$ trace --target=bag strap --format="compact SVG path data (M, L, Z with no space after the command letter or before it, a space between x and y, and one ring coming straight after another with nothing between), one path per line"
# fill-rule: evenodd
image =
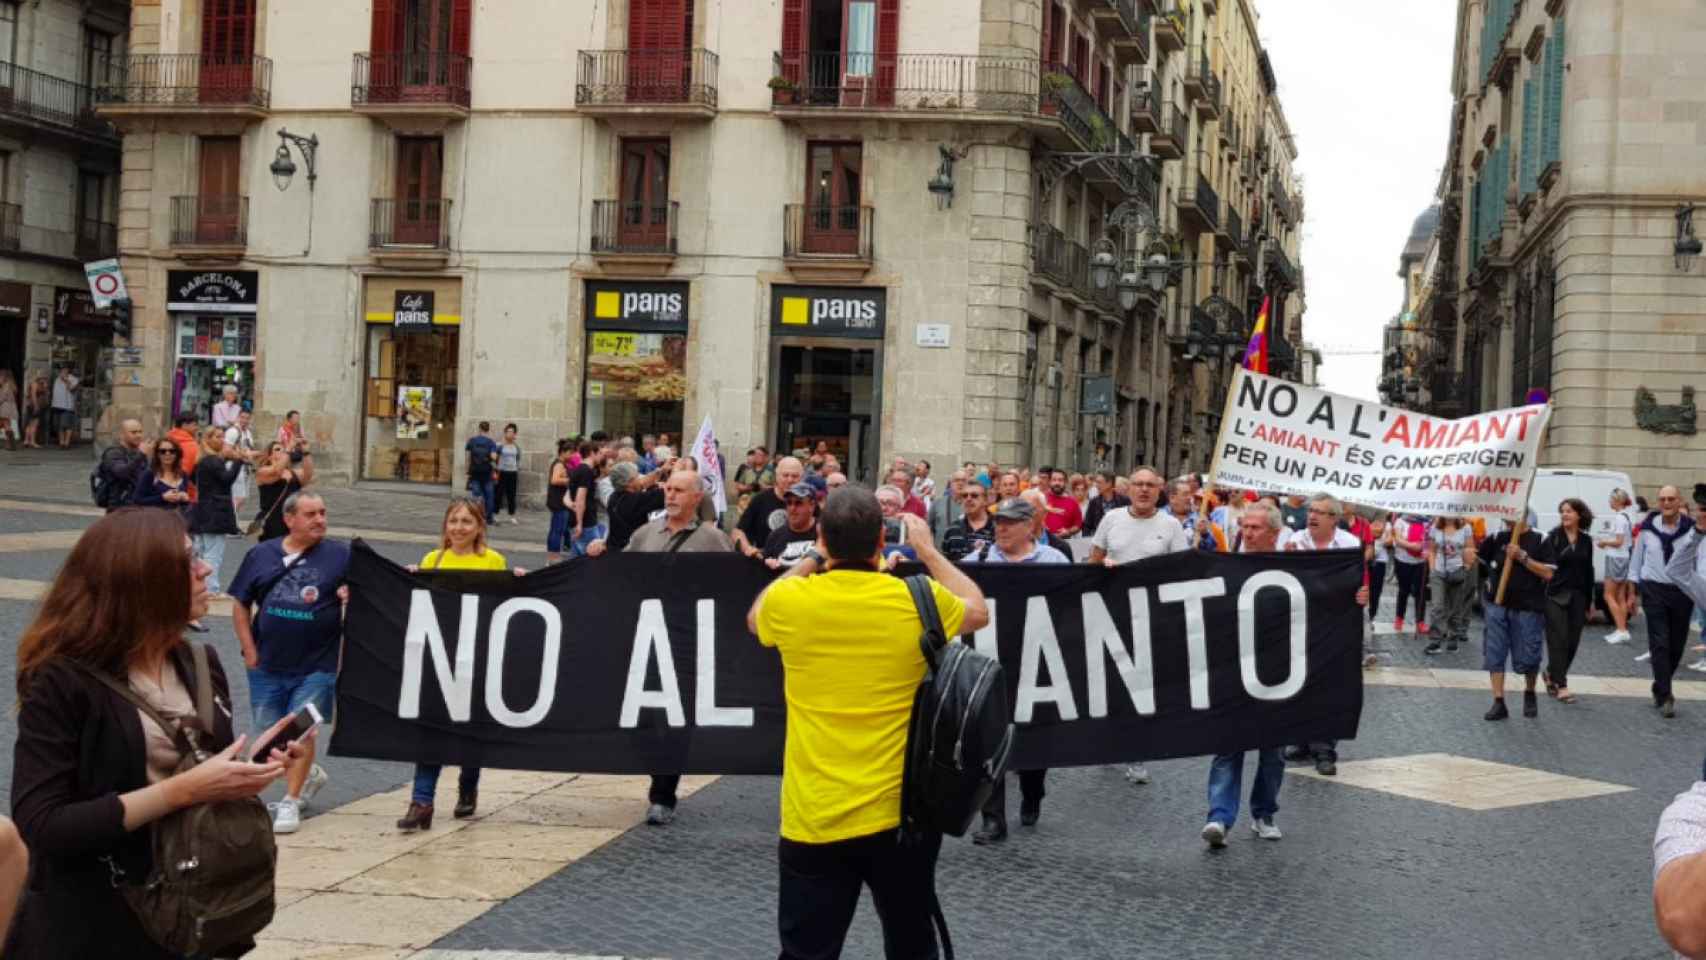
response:
M940 938L943 956L943 960L955 960L955 954L946 921L937 894L932 889L930 910L933 923Z
M676 533L665 548L665 553L675 553L679 551L687 540L697 528L697 523L683 530Z
M213 688L209 663L210 654L206 644L192 643L193 679L195 686L193 697L200 729L204 735L211 737L214 731L213 698Z
M182 756L194 756L195 749L181 723L169 720L128 685L119 681L106 671L85 665L78 665L119 696L138 708L143 714L151 719L173 738L174 744ZM169 662L166 668L175 669Z
M904 578L924 628L920 640L920 646L927 663L934 665L939 651L946 645L945 628L941 620L929 578L921 573Z

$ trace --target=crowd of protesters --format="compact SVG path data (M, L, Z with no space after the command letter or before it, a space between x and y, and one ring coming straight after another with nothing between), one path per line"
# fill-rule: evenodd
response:
M918 901L884 918L890 935L910 943L933 938L927 914L939 841L895 846L898 759L911 694L865 704L859 725L798 722L832 716L850 675L905 693L917 684L917 614L901 582L885 574L899 562L921 562L937 582L937 605L951 635L988 622L983 598L962 568L986 565L1120 565L1183 552L1361 551L1367 573L1356 597L1376 632L1403 635L1408 621L1427 656L1451 656L1470 643L1467 623L1478 604L1486 621L1481 656L1494 700L1485 719L1505 720L1506 673L1522 675L1524 716L1537 716L1540 684L1560 703L1575 703L1568 678L1596 592L1594 550L1605 551L1605 606L1616 628L1608 642L1628 642L1630 620L1645 615L1656 710L1675 716L1671 678L1682 662L1695 609L1706 609L1706 486L1695 488L1693 517L1675 486L1658 491L1658 509L1642 515L1624 490L1612 494L1610 535L1594 540L1594 507L1574 498L1558 504L1558 526L1538 531L1531 518L1488 535L1483 522L1393 514L1358 516L1332 497L1206 488L1195 474L1169 479L1149 466L1125 476L962 463L938 486L929 463L898 458L879 469L875 490L850 484L840 460L823 446L776 458L755 446L735 469L720 516L693 461L677 457L666 436L592 436L561 441L547 471L548 562L621 553L717 552L743 555L779 573L751 610L753 633L780 652L789 687L789 741L784 773L779 921L785 956L827 955L843 934L861 883L887 902ZM332 718L351 547L327 536L327 504L315 490L313 449L293 411L270 444L256 445L245 409L204 427L185 417L157 441L126 420L96 469L95 496L110 512L80 540L19 647L20 714L13 801L20 846L0 820L0 865L29 861L34 885L57 894L26 901L13 938L75 953L92 917L111 919L120 941L143 942L107 876L82 869L93 849L117 868L147 873L146 825L190 805L256 795L277 780L285 791L269 812L275 834L299 829L303 808L328 781L309 736L249 763L230 719L212 734L211 760L180 770L173 741L101 685L101 672L127 678L132 693L181 716L196 693L184 637L218 594L226 540L247 529L258 537L228 586L259 743L309 705ZM514 423L496 439L485 421L468 441L468 492L445 509L439 545L410 570L508 570L524 575L487 542L503 508L514 523L522 453ZM1336 774L1336 743L1258 750L1249 803L1253 836L1281 840L1275 819L1285 760L1311 762L1322 776ZM1222 848L1239 816L1244 756L1211 758L1203 842ZM440 767L419 764L400 831L432 828ZM653 776L646 821L661 828L675 820L680 777ZM1039 822L1047 770L1018 770L1021 827ZM1004 782L987 801L976 844L1000 844L1009 837ZM480 770L460 770L453 817L476 814ZM1396 579L1397 616L1377 622L1387 576ZM852 798L831 810L810 800L831 786ZM229 682L215 663L213 696L230 703ZM813 613L830 607L864 612L828 620ZM1149 783L1146 766L1130 764L1127 779Z

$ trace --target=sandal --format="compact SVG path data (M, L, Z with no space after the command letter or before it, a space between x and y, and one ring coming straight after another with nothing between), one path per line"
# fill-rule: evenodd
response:
M1558 694L1558 688L1555 683L1549 680L1545 681L1545 689L1549 697L1557 698Z
M1556 698L1559 702L1570 704L1578 701L1575 695L1566 689L1562 689L1557 693Z

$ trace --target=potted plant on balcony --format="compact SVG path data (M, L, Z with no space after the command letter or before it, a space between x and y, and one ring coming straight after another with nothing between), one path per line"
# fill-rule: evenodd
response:
M777 75L770 78L766 85L772 91L773 103L780 104L793 104L797 102L798 86L793 81L783 76Z
M1050 69L1045 71L1041 78L1041 86L1043 93L1040 104L1040 112L1049 115L1054 115L1057 111L1058 103L1063 91L1072 86L1074 82L1070 76Z

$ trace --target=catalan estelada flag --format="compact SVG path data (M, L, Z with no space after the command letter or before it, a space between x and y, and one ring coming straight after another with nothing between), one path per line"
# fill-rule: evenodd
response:
M1264 300L1242 362L1243 368L1265 375L1269 373L1267 336L1271 297Z

